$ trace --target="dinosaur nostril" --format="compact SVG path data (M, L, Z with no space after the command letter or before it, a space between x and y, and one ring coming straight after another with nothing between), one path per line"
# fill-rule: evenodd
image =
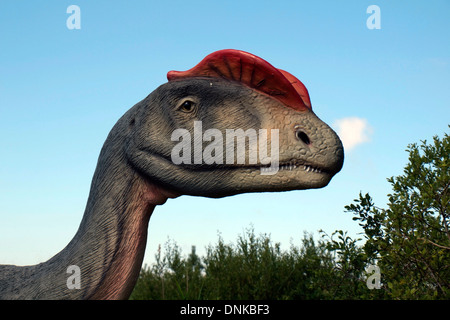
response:
M307 145L309 145L311 143L309 138L307 134L304 132L300 130L296 130L295 134L297 139L302 141L303 142Z

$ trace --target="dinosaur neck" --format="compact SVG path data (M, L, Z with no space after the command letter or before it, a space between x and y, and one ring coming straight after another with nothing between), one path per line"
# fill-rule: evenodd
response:
M66 249L70 256L70 263L80 267L81 275L81 284L80 293L86 299L124 299L128 298L138 278L144 255L147 237L149 219L156 205L162 204L173 195L141 177L135 170L128 165L126 159L118 159L117 156L107 157L103 163L99 163L92 182L91 191L85 213L78 232ZM73 248L77 249L72 253Z
M138 278L144 255L149 219L156 205L162 204L168 199L176 196L141 177L135 170L128 165L126 160L117 156L117 150L105 148L100 155L98 165L92 181L91 190L83 219L76 234L69 244L62 251L45 263L35 266L34 273L34 286L39 282L39 297L47 298L90 299L127 299L131 292ZM67 285L68 278L72 276L67 270L72 265L78 266L80 271L80 289L69 289Z
M97 299L120 299L127 298L131 292L140 271L145 249L149 219L155 207L146 197L151 193L151 187L134 174L122 168L120 173L123 178L112 177L110 172L105 172L106 177L100 177L99 181L106 184L99 187L93 187L94 197L90 196L90 200L78 232L73 241L77 251L72 258L73 263L79 266L81 271L81 291L84 291L84 298Z

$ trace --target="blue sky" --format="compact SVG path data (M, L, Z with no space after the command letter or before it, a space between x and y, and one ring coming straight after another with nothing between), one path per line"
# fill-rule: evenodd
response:
M450 113L450 2L446 1L254 1L21 1L3 0L0 6L0 263L33 264L47 260L65 246L74 235L81 220L100 149L110 129L122 114L165 81L168 70L187 70L208 54L219 49L232 48L250 52L297 76L308 88L315 113L339 132L347 147L344 168L325 189L275 193L249 194L220 199L181 197L156 208L151 218L145 263L151 262L159 244L164 244L168 238L175 240L187 255L191 245L196 245L200 254L208 244L216 242L218 233L229 243L252 224L256 233L266 233L287 249L291 242L299 244L304 231L316 233L320 228L330 233L337 229L347 230L352 236L361 231L344 208L361 192L370 192L378 206L383 206L391 189L385 178L401 173L407 161L406 145L448 132ZM66 8L73 4L81 8L81 30L68 30ZM371 16L366 11L371 4L380 7L381 29L367 29L366 20Z

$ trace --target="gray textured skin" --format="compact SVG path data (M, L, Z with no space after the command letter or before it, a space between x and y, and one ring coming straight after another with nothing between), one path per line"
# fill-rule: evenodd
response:
M342 166L344 155L341 142L336 134L311 111L299 112L284 106L277 100L235 82L211 78L198 78L168 82L161 86L123 115L110 132L100 154L85 212L77 233L65 248L48 261L34 266L0 265L0 299L127 299L136 283L144 255L149 219L155 206L183 194L210 197L221 197L247 192L282 191L325 187ZM176 142L170 140L172 132L179 127L193 131L193 120L203 120L203 129L216 128L223 132L227 129L279 129L280 153L280 164L296 162L298 168L291 170L280 170L276 175L261 175L258 165L174 165L170 159L171 151ZM81 289L68 289L66 283L69 275L66 268L71 265L78 265L81 270ZM307 144L295 136L296 125L308 135L311 143ZM180 105L187 99L194 102L195 107L192 112L181 111ZM323 172L307 172L304 165L320 168Z

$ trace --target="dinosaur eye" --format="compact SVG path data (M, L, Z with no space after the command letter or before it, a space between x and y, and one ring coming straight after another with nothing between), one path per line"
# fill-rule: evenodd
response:
M179 108L181 111L189 113L194 111L195 107L195 103L193 101L187 100L181 104Z

